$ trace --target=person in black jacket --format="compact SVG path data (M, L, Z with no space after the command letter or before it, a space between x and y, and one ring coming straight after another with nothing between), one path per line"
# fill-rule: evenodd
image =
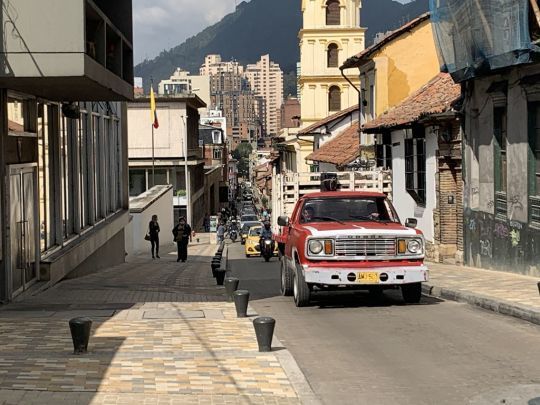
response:
M153 260L157 257L158 259L160 258L159 253L159 235L160 229L158 221L158 215L153 215L151 220L149 224L149 233L151 245L151 251Z
M184 262L187 260L188 252L188 245L191 240L192 242L192 231L190 225L186 221L185 217L180 217L179 222L173 230L174 239L177 244L178 251L178 255L177 262L181 261Z

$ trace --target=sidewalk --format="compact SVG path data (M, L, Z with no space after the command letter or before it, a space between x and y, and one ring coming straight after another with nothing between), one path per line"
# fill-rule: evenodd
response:
M277 342L273 353L259 353L251 319L237 319L234 305L224 302L224 289L216 286L210 270L210 262L216 248L202 240L200 244L191 247L188 263L177 263L173 245L162 249L161 260L153 261L146 256L138 256L131 262L83 278L65 281L37 295L0 309L0 404L271 404L297 404L301 402L292 382L303 381L298 376L299 369L287 350ZM88 355L74 356L67 320L76 316L87 316L94 319Z
M537 284L540 279L511 273L448 265L428 263L430 271L430 281L424 284L423 293L433 296L467 303L502 314L508 315L534 323L540 324L540 296Z

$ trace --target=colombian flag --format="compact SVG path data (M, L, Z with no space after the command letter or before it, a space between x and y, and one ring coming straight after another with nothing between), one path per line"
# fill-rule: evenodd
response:
M155 129L159 128L159 124L157 114L156 104L154 91L153 88L153 84L151 85L150 94L150 102L151 114L152 124Z

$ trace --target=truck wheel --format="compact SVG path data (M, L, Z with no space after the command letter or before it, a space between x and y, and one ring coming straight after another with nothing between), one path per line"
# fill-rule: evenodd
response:
M422 293L422 287L421 283L415 283L411 284L406 284L401 286L402 294L403 298L406 303L413 304L419 303L421 299Z
M281 284L280 291L282 296L289 296L293 295L293 279L291 270L287 266L285 257L283 255L281 258L280 272L281 274Z
M304 307L309 305L310 299L310 290L303 276L301 268L297 264L296 271L294 275L293 292L294 300L297 307Z

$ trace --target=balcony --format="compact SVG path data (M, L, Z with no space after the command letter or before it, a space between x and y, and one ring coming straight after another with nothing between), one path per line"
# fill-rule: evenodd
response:
M0 86L55 101L118 101L133 99L132 0L46 0L19 0L8 3L0 12L0 17L3 27L0 33Z

